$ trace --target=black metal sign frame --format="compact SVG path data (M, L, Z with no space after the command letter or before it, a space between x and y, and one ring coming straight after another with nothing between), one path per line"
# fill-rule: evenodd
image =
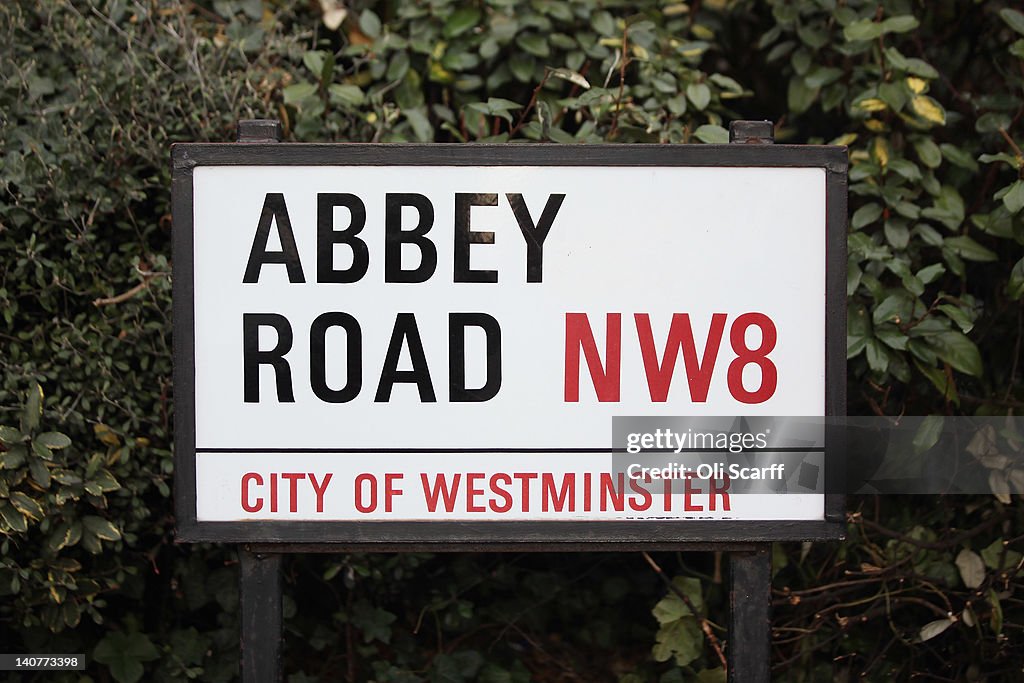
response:
M846 410L846 295L847 155L845 147L761 144L697 145L617 145L571 146L543 144L472 145L358 144L279 144L269 135L239 143L183 143L172 147L175 447L175 498L178 540L185 542L220 542L270 544L300 544L307 550L383 550L580 550L652 548L715 544L719 547L781 540L823 540L840 538L843 532L845 500L835 483L838 444L827 444L828 461L824 519L808 521L704 520L607 521L270 521L213 522L196 520L196 485L193 204L193 169L202 166L389 166L734 167L823 168L826 173L826 263L825 398L826 416L842 416Z

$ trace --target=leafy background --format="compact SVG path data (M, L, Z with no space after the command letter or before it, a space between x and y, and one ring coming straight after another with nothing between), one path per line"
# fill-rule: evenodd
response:
M1024 125L1024 13L999 1L731 0L394 0L345 4L338 0L14 0L0 4L0 314L0 640L10 652L86 652L89 681L237 679L237 561L229 547L174 545L169 483L172 470L168 144L177 140L231 141L238 118L278 118L288 140L724 143L728 120L771 118L778 142L847 144L850 155L848 385L852 414L1010 415L1024 406L1020 366L1024 285ZM726 640L722 556L715 554L628 554L302 555L286 562L286 665L290 681L615 681L631 683L723 680L718 651ZM773 667L778 681L1019 680L1024 663L1021 564L1021 439L1007 430L979 441L974 453L991 471L992 496L852 499L846 543L775 545Z

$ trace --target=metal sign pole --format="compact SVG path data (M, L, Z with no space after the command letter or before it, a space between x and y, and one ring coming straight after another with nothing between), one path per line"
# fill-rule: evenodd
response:
M282 604L281 577L282 554L255 552L246 544L238 549L240 573L240 628L241 674L243 683L275 683L281 679ZM237 139L238 143L258 143L281 142L281 122L274 120L240 120L238 124Z
M733 551L729 555L729 615L727 649L728 677L729 683L766 683L770 682L771 608L771 543L758 543L752 552ZM774 144L774 127L771 121L733 121L729 127L730 144Z

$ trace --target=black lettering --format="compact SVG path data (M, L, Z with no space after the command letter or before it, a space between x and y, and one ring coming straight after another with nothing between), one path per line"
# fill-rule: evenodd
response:
M263 264L286 264L289 283L305 283L304 276L284 198L283 193L267 193L242 282L249 284L258 282ZM276 224L282 249L281 251L266 251L272 222Z
M317 317L313 322L310 329L310 375L311 387L315 395L323 401L330 403L347 403L360 394L362 378L362 348L361 329L356 319L348 313L340 312L326 312ZM326 382L326 333L330 327L341 327L346 331L347 365L345 386L337 390L331 389Z
M450 386L449 401L454 402L480 402L489 400L497 394L500 388L502 379L501 356L501 331L498 321L490 315L483 313L449 313L449 372ZM482 388L476 389L466 388L465 365L465 329L470 326L478 327L484 330L486 338L486 380Z
M454 239L454 282L497 283L497 270L473 270L470 266L470 244L494 244L494 235L493 231L472 231L470 227L470 211L472 206L497 206L498 199L496 194L472 193L455 193Z
M424 235L432 228L434 217L434 209L428 198L421 194L409 193L387 193L385 200L385 282L408 283L422 283L429 279L435 271L437 263L437 254L435 244ZM402 244L412 244L417 246L420 252L420 263L415 269L409 270L402 269ZM411 230L402 230L402 208L406 206L415 207L419 216L417 226Z
M512 193L506 194L527 245L527 282L542 282L543 245L566 194L550 194L536 227L521 194Z
M266 313L245 313L243 317L243 385L244 403L259 403L259 365L270 365L274 369L278 401L282 403L294 403L290 366L284 355L290 351L293 340L292 329L287 319L280 314ZM261 326L273 327L277 333L277 343L271 351L259 351L259 330Z
M415 317L413 313L397 313L392 335L383 365L380 380L374 402L389 402L393 386L397 383L416 383L421 402L436 402L436 399ZM398 370L398 365L404 343L408 344L413 370Z
M317 198L317 283L353 283L361 279L367 271L369 260L369 253L366 243L357 237L365 226L366 218L366 209L359 197L346 193L318 193ZM351 248L353 257L351 266L340 270L334 267L334 244L346 244ZM349 226L343 230L334 230L334 208L338 206L344 206L349 210L351 218Z

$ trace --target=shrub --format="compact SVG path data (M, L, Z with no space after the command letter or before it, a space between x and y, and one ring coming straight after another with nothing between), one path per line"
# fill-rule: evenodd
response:
M169 492L172 444L168 145L175 140L230 140L238 118L280 118L291 141L725 142L725 123L736 118L773 118L779 142L846 144L850 148L849 389L852 413L1004 415L1019 410L1024 256L1022 114L1024 15L1000 2L817 0L707 0L700 2L517 0L342 3L338 0L132 0L17 0L0 5L0 137L0 256L0 368L0 638L8 651L87 652L93 680L230 680L237 675L236 567L231 548L174 545ZM292 680L463 681L587 680L708 681L720 678L717 658L681 602L637 555L460 555L301 557L287 564L287 666ZM998 470L991 499L853 500L849 540L842 544L776 547L776 669L781 680L906 679L926 671L955 680L1014 680L1023 662L1011 639L1021 627L1019 560L1020 507L1010 493L1021 472L1012 459ZM723 624L724 598L714 555L656 555L692 603Z

